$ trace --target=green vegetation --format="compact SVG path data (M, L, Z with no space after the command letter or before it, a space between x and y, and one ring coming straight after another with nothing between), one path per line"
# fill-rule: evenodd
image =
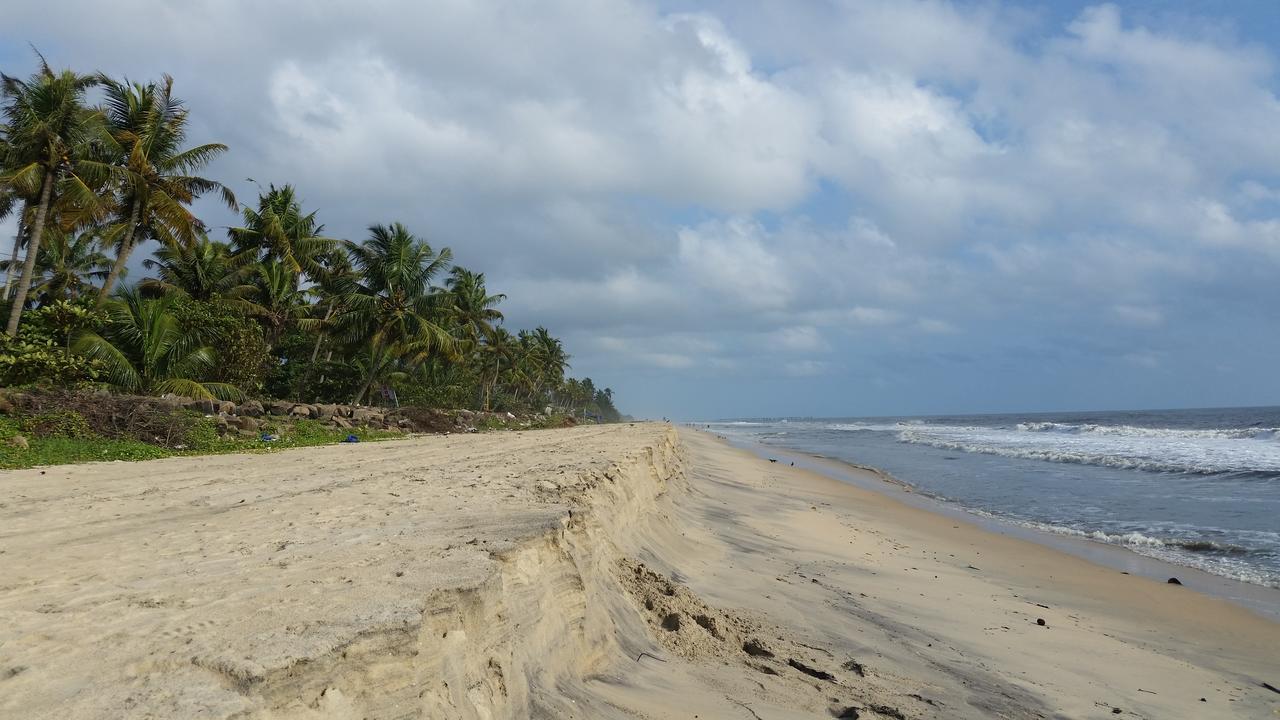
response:
M0 468L6 469L112 460L143 460L174 456L258 451L267 452L281 449L334 444L354 435L361 441L387 440L404 437L398 432L362 428L338 429L313 420L264 425L258 437L219 434L215 419L180 410L185 417L183 436L172 446L154 444L132 437L107 437L94 432L84 417L73 411L59 410L32 415L12 415L0 417ZM263 441L261 434L273 437L271 441Z
M0 74L0 217L14 215L19 228L8 260L0 260L6 278L1 307L9 321L0 342L0 386L105 387L120 392L218 399L275 398L304 402L463 408L524 414L552 412L603 422L620 420L610 389L566 376L570 358L561 341L543 327L512 332L503 326L505 295L488 290L484 273L453 265L451 248L434 246L400 222L372 223L366 237L356 240L328 237L317 209L307 207L294 185L267 185L252 204L241 204L225 186L199 174L229 148L219 143L190 144L188 109L175 97L172 77L144 84L51 68L41 56L39 70L26 80ZM237 436L200 439L196 421L184 451L121 438L36 433L25 451L5 445L0 465L35 464L41 458L124 459L176 452L242 450L253 444ZM190 208L197 199L210 196L240 212L240 222L218 240ZM333 442L347 433L299 422L273 446ZM132 282L127 272L131 259L151 275ZM24 419L9 417L3 430L15 435Z

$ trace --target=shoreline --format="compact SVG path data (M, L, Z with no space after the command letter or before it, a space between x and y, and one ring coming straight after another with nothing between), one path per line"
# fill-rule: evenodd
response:
M949 519L959 520L989 532L1023 539L1084 559L1103 567L1164 582L1173 577L1194 591L1237 604L1273 622L1280 622L1280 589L1247 582L1142 554L1122 545L1101 542L1082 536L1060 534L992 515L978 513L957 503L936 497L879 468L778 445L770 445L727 437L716 432L694 428L697 432L706 432L733 447L744 450L762 458L785 457L796 465L873 492L879 492L897 501Z
M945 516L910 502L925 499L915 493L888 493L882 480L866 487L846 482L822 470L774 463L715 434L681 429L725 453L744 456L743 473L753 464L797 496L815 499L808 512L791 513L784 531L810 537L809 547L829 547L835 556L824 563L819 588L865 585L855 613L873 608L878 628L909 628L931 639L908 654L932 652L940 641L965 656L949 669L971 667L976 656L1003 680L1027 687L1053 711L1071 716L1101 716L1116 708L1149 718L1266 716L1280 709L1280 697L1264 687L1280 674L1280 623L1236 603L1135 574L1126 574L1042 543L989 530L960 516ZM1040 635L1034 623L1043 618L1051 632ZM1052 632L1066 622L1068 638ZM1011 632L1018 637L1012 644L1004 639ZM1098 545L1137 558L1135 553ZM848 542L851 553L837 549ZM757 503L758 512L773 512Z

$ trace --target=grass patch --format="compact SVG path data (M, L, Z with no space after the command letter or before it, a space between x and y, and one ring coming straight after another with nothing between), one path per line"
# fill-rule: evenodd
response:
M75 412L56 411L28 417L0 417L0 470L101 461L136 461L167 457L244 452L270 452L283 449L336 444L351 434L363 442L386 440L405 437L400 433L380 430L332 428L314 420L301 420L294 423L268 424L254 437L243 437L233 432L220 437L215 420L208 418L200 418L187 431L183 441L174 447L150 444L134 439L118 439L103 437L87 429ZM26 439L27 448L15 446L12 438L20 435ZM263 434L278 436L272 441L261 440Z

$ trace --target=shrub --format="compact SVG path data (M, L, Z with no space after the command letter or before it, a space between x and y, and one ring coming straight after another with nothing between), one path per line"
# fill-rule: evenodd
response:
M18 424L24 433L40 438L92 438L97 436L90 426L85 417L75 410L53 410L20 419Z
M105 315L84 305L63 300L51 303L26 313L16 338L0 334L0 385L9 386L36 385L48 387L70 387L95 381L102 375L102 364L75 353L70 349L70 337L78 331L99 329L105 320Z

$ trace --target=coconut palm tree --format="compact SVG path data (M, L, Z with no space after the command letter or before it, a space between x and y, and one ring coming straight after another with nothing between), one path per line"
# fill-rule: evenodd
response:
M561 340L551 335L547 328L540 326L532 332L533 344L532 352L539 365L539 371L537 392L541 392L543 388L555 388L562 382L565 370L568 369L570 357L565 351Z
M233 384L205 382L196 379L211 369L217 359L214 349L201 344L197 334L179 324L172 312L175 297L170 295L147 299L132 289L123 289L118 298L107 301L103 306L109 320L102 334L89 331L79 332L72 343L73 351L90 359L100 361L111 384L122 391L149 394L170 393L200 399L238 399L242 393Z
M95 145L101 146L105 139L101 113L84 105L86 91L100 82L98 76L80 75L68 70L55 73L41 56L40 68L28 81L0 74L0 96L6 128L5 156L0 164L0 184L24 198L33 199L35 211L28 228L26 255L18 281L6 329L10 336L15 336L34 276L39 250L55 198L61 198L68 208L87 213L101 212L107 205L97 191L113 173L113 167L94 158Z
M492 332L494 324L503 320L503 313L495 308L506 298L505 294L489 295L485 286L485 273L476 273L456 265L451 271L450 276L446 283L450 313L469 346L474 347L479 344L480 338Z
M76 233L65 232L55 226L46 229L36 265L36 277L31 284L30 293L38 297L42 305L61 299L76 299L90 289L96 289L93 283L106 277L112 261L100 251L99 232L92 228ZM12 260L0 263L5 272L12 272L16 263Z
M161 82L144 84L113 80L100 75L99 80L105 90L105 114L108 130L113 141L111 151L116 163L124 169L120 188L122 217L110 231L117 248L115 261L99 295L99 303L107 299L135 246L147 239L155 239L168 246L193 244L198 240L205 227L187 208L195 199L207 193L216 192L231 209L239 207L233 193L222 184L194 174L228 149L224 144L210 143L184 149L188 112L180 100L172 95L173 78L165 74Z
M335 319L341 314L343 307L343 299L357 287L359 276L351 264L349 256L345 252L330 250L312 277L313 284L307 292L317 300L313 308L317 322L315 326L316 338L310 358L311 363L316 362L322 345L335 329Z
M367 349L373 358L394 348L396 356L415 365L433 352L453 350L453 339L440 323L443 313L439 291L431 285L431 280L445 270L453 256L447 247L436 253L427 242L417 238L401 224L375 225L370 228L370 236L361 244L345 242L352 265L360 275L360 280L342 300L343 309L336 323L351 341ZM376 378L370 372L352 402L359 404Z
M239 262L232 254L228 244L210 240L206 235L190 245L163 245L155 251L154 257L143 260L143 267L156 273L156 277L144 279L138 283L139 289L150 295L173 294L201 301L227 300L234 303L254 292L255 288L248 281L256 266Z
M251 313L258 316L263 325L268 344L274 347L291 324L299 324L311 329L320 323L313 318L308 318L310 311L305 291L299 289L297 275L281 261L269 260L252 266L254 271Z
M279 261L297 275L317 276L323 269L322 264L335 244L334 240L322 237L323 227L316 219L316 212L305 214L292 186L287 184L279 188L271 185L266 193L260 195L257 209L245 207L243 211L243 226L228 230L235 253L247 252L257 259Z
M492 398L505 362L505 366L508 370L513 366L518 346L514 337L505 328L497 327L485 335L483 343L479 347L482 367L486 369L487 380L483 381L482 390L483 394L482 410L491 410Z

